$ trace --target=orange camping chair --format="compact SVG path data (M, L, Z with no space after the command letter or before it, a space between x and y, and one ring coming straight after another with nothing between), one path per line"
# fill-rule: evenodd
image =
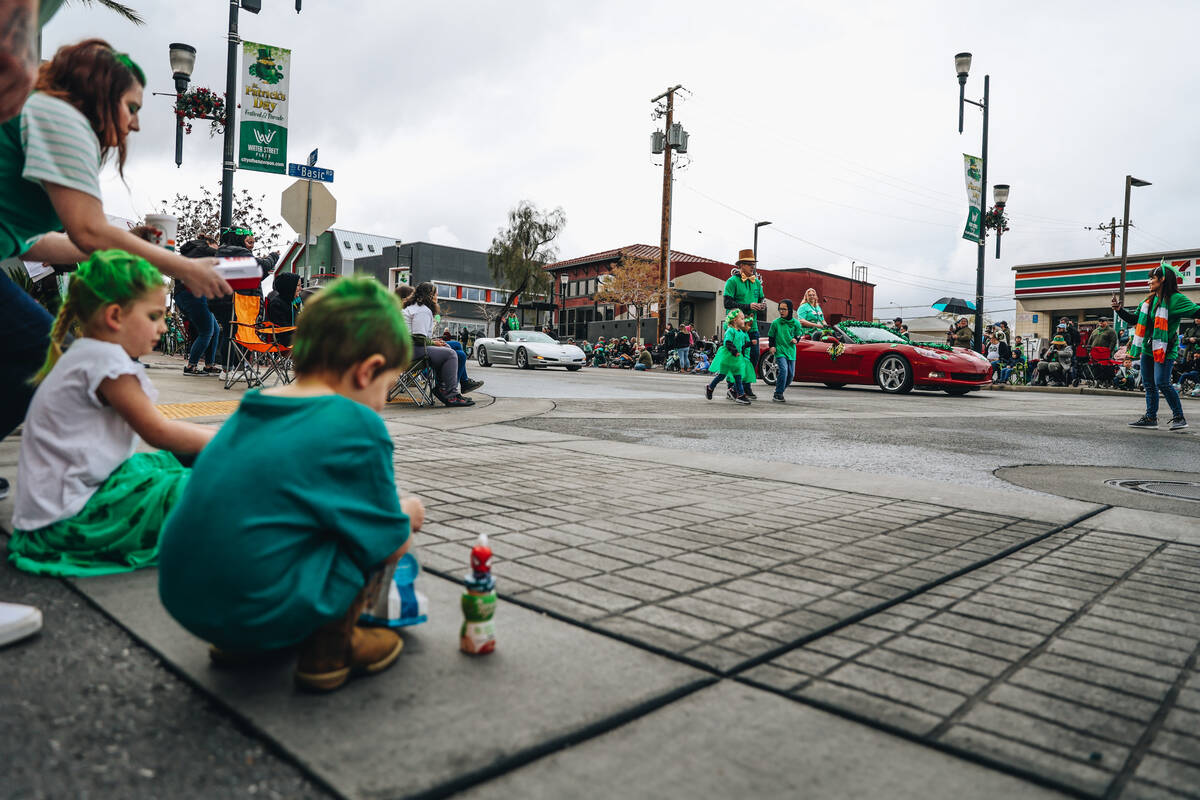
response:
M237 382L245 380L248 388L263 385L274 373L282 383L291 383L291 346L277 342L277 334L295 332L295 326L283 327L259 321L259 317L262 301L260 296L234 293L225 388L229 389Z

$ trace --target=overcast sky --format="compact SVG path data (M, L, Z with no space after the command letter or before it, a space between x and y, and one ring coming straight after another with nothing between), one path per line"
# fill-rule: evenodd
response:
M483 250L517 200L565 209L568 222L558 246L563 259L627 244L658 242L662 171L650 149L652 98L674 83L685 86L675 114L691 135L686 167L677 171L672 247L732 262L739 248L751 246L753 220L771 220L760 233L760 262L767 268L810 266L849 276L851 258L868 265L879 315L900 303L911 317L943 294L973 297L977 247L960 238L967 210L961 154L980 152L981 113L968 105L964 134L957 134L956 51L975 53L966 96L980 99L985 72L992 76L989 183L1009 182L1011 226L999 261L988 245L987 306L1011 310L1013 264L1104 255L1108 238L1082 228L1121 217L1125 173L1154 182L1133 192L1131 253L1200 246L1194 234L1200 151L1197 146L1200 4L1193 1L829 2L539 2L408 2L404 0L306 0L299 16L291 0L264 0L262 15L241 14L243 38L293 49L288 159L298 162L319 145L322 165L335 169L339 227ZM75 0L45 28L44 52L95 34L139 60L151 81L122 184L111 171L105 186L106 212L134 218L159 209L161 199L219 181L221 145L200 123L185 141L184 167L174 169L171 100L148 92L172 90L167 44L183 41L199 49L193 85L224 90L227 3L216 0L128 0L149 22L141 29ZM268 195L267 212L278 215L278 197L291 178L238 171L235 184Z

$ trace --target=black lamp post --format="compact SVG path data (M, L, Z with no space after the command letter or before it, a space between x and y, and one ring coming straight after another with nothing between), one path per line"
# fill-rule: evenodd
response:
M757 259L757 245L759 228L773 223L769 221L755 222L754 227L753 250L755 259Z
M1001 248L1001 239L1005 224L1004 210L1009 195L1010 187L1008 184L997 184L994 188L994 218L996 233L996 258L999 259Z
M181 166L183 154L183 140L184 122L178 111L179 104L187 90L195 64L196 54L196 49L189 45L181 43L170 43L169 48L169 59L176 91L176 136L175 161L177 168Z
M981 348L982 342L985 245L987 225L983 224L984 210L984 199L987 189L989 101L990 76L984 75L984 92L982 102L965 99L965 86L971 65L972 53L957 53L955 57L955 67L960 87L959 134L963 132L964 104L969 103L978 107L982 110L983 117L982 132L980 214L981 218L980 233L978 245L974 331L973 347L978 352ZM1007 197L1007 186L1005 186L1005 200Z
M1122 252L1120 278L1119 300L1122 306L1124 305L1127 261L1130 199L1132 187L1150 186L1150 182L1127 175L1125 180L1123 233L1122 238Z
M566 296L569 279L568 271L564 270L559 276L560 286L560 299L561 309L559 323L559 335L561 339L566 333Z

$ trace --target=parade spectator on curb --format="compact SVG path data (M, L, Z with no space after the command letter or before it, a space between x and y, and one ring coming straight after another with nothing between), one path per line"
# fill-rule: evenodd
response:
M1090 335L1087 343L1089 351L1097 347L1101 347L1108 348L1110 355L1115 352L1118 346L1118 340L1116 332L1110 325L1108 318L1103 318L1098 321L1098 326Z
M765 320L766 307L765 296L761 279L757 274L756 266L757 260L753 249L742 249L736 262L739 272L733 275L726 281L723 291L723 305L726 310L741 310L745 316L748 341L747 355L753 368L757 368L759 357L759 318L760 312ZM758 399L747 385L745 391L748 398L752 400Z
M1118 369L1113 381L1114 387L1127 390L1136 390L1140 377L1140 364L1134 361L1131 356L1126 355L1123 360L1122 365Z
M1009 364L1012 358L1011 349L1007 343L1002 340L998 334L994 332L991 336L988 345L987 357L991 365L993 383L1003 383L1006 379L1000 379L1000 375L1005 366Z
M793 300L783 298L778 305L778 318L771 323L768 332L769 353L776 359L777 371L773 398L773 402L785 402L784 393L795 377L796 351L797 342L804 331L795 316Z
M909 328L907 324L901 324L899 329L898 335L907 341L911 340L910 339Z
M1011 347L1013 342L1012 334L1006 320L1001 320L995 332L1000 339Z
M966 317L960 317L954 327L951 345L962 348L971 349L973 344L973 332L969 325Z
M1179 354L1178 326L1182 319L1194 317L1200 310L1200 306L1193 302L1179 291L1179 274L1174 267L1164 261L1151 271L1149 277L1149 294L1135 312L1122 308L1118 296L1113 294L1111 305L1120 317L1135 327L1128 354L1136 359L1140 357L1140 369L1146 396L1146 410L1144 415L1129 426L1143 428L1158 428L1157 415L1160 392L1164 395L1173 414L1169 430L1180 430L1187 427L1180 400L1172 384L1173 365Z
M185 317L192 325L196 333L195 339L189 351L183 374L191 376L217 376L221 371L218 362L219 330L218 322L211 310L207 298L193 294L183 282L177 281L174 288L174 301ZM180 254L188 258L200 258L215 257L216 251L200 238L184 243L179 249ZM198 367L201 360L205 363L203 368Z
M634 369L638 371L645 371L653 368L653 358L649 349L643 345L639 347L637 359Z
M138 114L143 101L144 72L128 57L97 38L62 48L40 67L33 92L18 115L0 128L0 257L59 264L81 263L96 250L120 248L151 262L163 272L184 282L196 296L213 297L230 292L229 285L214 272L212 259L191 259L141 240L126 229L109 224L102 207L99 174L102 161L110 157L122 172L128 135L138 129ZM0 386L0 439L21 423L33 393L26 382L37 370L49 342L51 316L5 276L0 276Z
M461 343L454 338L449 328L444 328L441 340L446 346L455 351L458 358L458 379L460 390L464 395L476 390L483 385L484 381L470 379L467 372L467 355Z
M890 329L894 334L900 335L903 327L903 321L902 317L898 317L894 318L893 323Z
M808 288L805 292L801 305L795 311L795 316L804 333L814 337L827 326L819 301L818 294L814 288Z
M424 282L417 285L404 304L404 317L413 340L413 360L428 358L436 379L434 394L445 406L457 408L471 406L475 403L460 393L458 379L458 354L433 337L433 316L440 314L434 283Z
M29 409L21 442L18 490L13 517L14 534L9 543L9 560L19 568L40 575L83 576L124 572L155 563L161 526L178 498L189 473L171 452L198 453L216 432L210 427L166 419L153 403L158 394L136 359L150 353L165 329L166 291L161 273L147 261L119 250L97 252L77 270L55 322L45 363L34 379L39 385ZM68 332L78 324L81 334L64 355L61 345ZM160 452L134 454L140 438Z
M1036 385L1045 386L1051 381L1055 381L1057 385L1066 385L1069 380L1069 373L1073 356L1064 336L1058 334L1050 340L1041 354L1036 370L1037 377Z
M339 688L353 675L376 674L396 661L404 642L392 629L359 627L359 616L376 598L423 523L425 509L418 498L399 499L393 474L394 444L379 415L390 387L410 360L412 349L399 302L372 278L340 278L326 287L300 316L293 351L297 379L290 384L249 392L197 462L193 476L163 535L158 584L162 605L186 630L211 643L210 658L218 665L247 664L281 650L300 649L294 677L300 688L324 692ZM245 492L245 475L254 475L257 491Z
M284 272L276 276L271 292L267 296L265 312L265 320L278 327L294 327L295 324L300 276L292 272ZM275 340L286 346L291 344L293 337L292 332L274 334Z

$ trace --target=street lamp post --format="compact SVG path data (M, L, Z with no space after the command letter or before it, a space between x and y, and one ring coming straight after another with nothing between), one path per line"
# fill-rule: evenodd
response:
M757 245L759 228L773 223L769 221L761 221L754 224L753 251L755 259L757 260Z
M996 259L1000 258L1002 234L1004 230L1004 210L1009 196L1010 186L1007 184L997 184L994 188L994 210L995 214L994 218L996 230Z
M981 108L983 116L982 133L980 213L981 219L977 261L974 335L973 346L976 351L981 350L982 340L986 226L982 224L984 213L984 199L987 189L989 101L990 75L984 75L984 92L982 102L965 99L965 86L971 65L972 53L964 53L955 54L955 67L960 87L959 134L963 132L964 104L969 103Z
M1136 178L1126 174L1124 196L1124 210L1120 277L1119 300L1122 306L1124 305L1125 295L1127 260L1130 201L1131 187L1150 186L1150 182Z
M177 168L181 167L183 152L183 144L184 122L179 112L179 104L187 90L194 67L196 56L196 48L187 44L179 43L170 43L169 48L169 59L176 91L176 126L175 161Z

